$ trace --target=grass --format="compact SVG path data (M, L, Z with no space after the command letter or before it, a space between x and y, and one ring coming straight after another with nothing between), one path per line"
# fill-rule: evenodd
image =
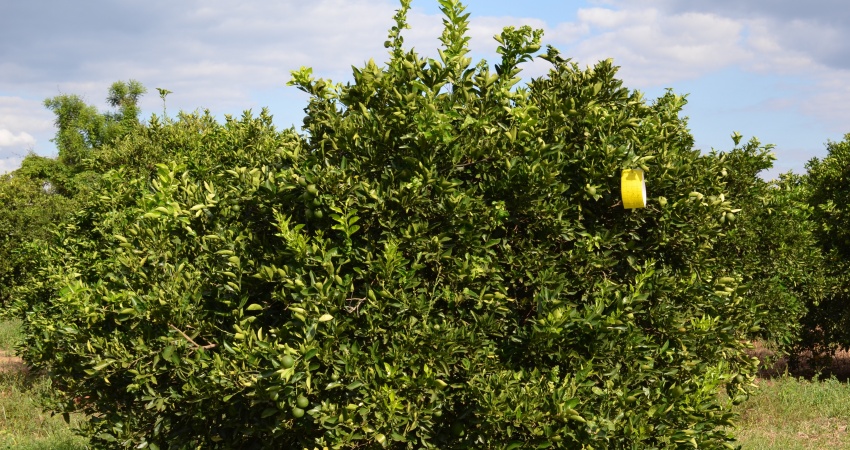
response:
M0 352L11 353L13 348L20 339L20 321L16 320L0 320Z
M736 434L743 450L831 450L850 449L850 384L835 379L811 380L784 375L759 379L758 383L760 388L748 401L736 408L741 416ZM50 381L45 377L28 373L25 366L16 358L12 358L14 346L20 338L19 323L15 321L0 321L0 449L45 450L74 450L87 448L85 441L72 432L73 421L81 419L72 417L72 425L68 425L58 416L52 417L41 408L39 399L50 391Z
M775 450L850 449L850 384L832 378L824 380L809 380L787 376L783 376L775 379L763 379L758 382L760 388L756 394L738 408L741 417L736 435L744 450Z
M39 450L75 450L87 448L85 440L74 434L72 427L78 418L72 418L72 425L66 424L60 416L52 416L42 410L41 399L50 392L50 380L44 376L30 373L22 362L14 356L14 347L20 337L19 330L19 323L15 321L0 321L0 449Z

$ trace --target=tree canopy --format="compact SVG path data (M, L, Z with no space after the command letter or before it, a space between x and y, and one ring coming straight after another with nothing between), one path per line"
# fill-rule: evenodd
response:
M444 25L438 57L423 56L403 45L410 0L402 0L387 41L388 61L355 67L349 84L316 78L308 67L293 72L290 84L310 94L301 133L276 129L267 110L217 122L208 111L139 121L140 82L116 82L108 92L112 112L101 113L72 94L55 97L45 103L57 116L59 159L29 156L20 170L0 181L0 198L12 216L0 215L0 251L21 256L0 269L1 297L24 319L23 357L36 368L50 369L56 390L51 409L64 414L82 412L89 418L82 430L98 448L658 448L667 447L734 448L731 405L747 398L758 363L748 352L753 340L832 349L847 346L844 253L847 142L830 144L830 156L810 162L808 176L787 175L769 183L758 176L772 164L771 147L733 134L734 148L726 152L697 151L682 111L686 98L671 91L651 102L623 85L611 60L583 68L544 43L541 30L507 27L495 38L500 59L495 65L469 58L469 15L456 0L440 0ZM620 173L637 167L647 173L647 208L626 211L621 203ZM520 65L538 57L551 65L547 74L523 83Z

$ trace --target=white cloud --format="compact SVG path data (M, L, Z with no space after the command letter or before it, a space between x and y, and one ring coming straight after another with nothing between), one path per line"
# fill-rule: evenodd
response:
M590 33L590 25L583 22L563 22L558 24L552 29L546 30L545 40L554 44L572 44Z
M806 115L818 118L827 129L836 133L850 133L850 86L847 82L850 78L850 70L839 71L835 70L820 74L817 85L811 90L810 94L800 101L800 111Z
M19 166L24 155L36 148L40 142L49 142L50 137L53 133L53 121L52 114L43 107L41 102L18 97L0 96L0 174L15 169Z
M21 132L16 134L6 129L0 129L0 147L10 147L31 146L35 144L35 138L31 135L25 132Z
M711 14L698 13L668 14L654 8L612 9L599 7L578 10L578 22L573 29L589 29L589 34L570 48L570 53L577 60L586 64L613 57L616 64L622 67L621 74L630 84L648 87L660 86L674 82L694 78L745 60L749 57L749 52L740 46L740 36L744 28L741 23Z
M22 157L8 157L6 158L0 158L0 175L10 172L19 168L23 159Z
M348 74L351 65L358 65L372 57L386 55L383 43L397 4L388 0L321 0L310 2L285 1L270 3L257 0L245 0L237 5L228 1L195 1L177 2L154 0L144 4L113 4L104 9L111 17L101 17L102 25L90 30L64 18L47 13L43 14L44 28L53 30L28 43L31 51L11 54L14 58L0 82L0 91L26 91L47 96L63 93L83 94L87 100L101 106L110 82L135 78L150 88L163 86L175 92L168 100L177 109L249 107L252 90L284 87L291 71L304 65L314 67L317 73L339 78ZM134 15L133 25L125 30L109 25L128 16ZM10 21L0 37L15 35L15 23ZM159 101L154 97L144 99L153 107Z
M45 109L41 102L20 97L0 96L0 129L5 129L11 132L19 133L23 131L33 134L52 130L53 126L53 117L51 113Z
M777 85L774 94L768 98L732 107L751 111L754 116L775 114L781 112L799 115L799 133L831 135L850 131L850 84L850 28L842 18L850 19L850 9L838 8L833 0L813 0L812 4L778 0L683 2L668 0L605 0L594 2L596 7L579 10L575 22L557 25L574 31L579 38L562 52L585 65L611 56L621 68L620 75L630 87L650 88L668 86L690 80L696 80L727 69L741 70L756 74ZM822 147L818 141L809 151L818 151ZM737 100L731 97L727 104L734 105ZM777 82L782 79L795 80L789 83ZM718 95L722 95L722 87L718 86Z
M605 8L587 8L579 10L577 15L580 22L585 24L590 27L613 28L618 28L624 25L632 25L636 19L645 24L650 23L656 19L657 15L657 11L652 9L646 10L634 10L630 11L624 10L616 10Z
M43 153L53 132L53 115L39 104L41 99L63 93L78 94L102 110L108 86L116 80L137 79L150 89L141 102L146 111L162 111L155 86L175 91L168 98L168 112L209 108L218 114L269 105L260 93L284 89L291 70L310 65L317 76L342 81L350 78L350 67L373 58L380 64L388 57L383 45L398 0L327 0L301 1L151 0L144 2L89 1L83 6L55 0L48 9L35 2L11 2L0 21L0 92L11 93L19 97L0 97L0 130L6 130L2 142L14 142L17 155L28 145ZM839 8L845 0L813 0L809 3L789 0L721 0L689 2L674 0L589 0L592 6L578 10L573 21L556 23L551 16L511 17L500 14L487 16L483 6L472 11L470 30L472 57L497 62L495 35L506 25L545 28L544 44L552 44L584 66L612 57L628 87L646 89L695 79L733 67L760 74L804 77L812 81L807 86L792 86L776 95L777 101L749 105L767 110L779 109L817 118L834 130L850 124L850 93L845 83L850 77L850 8ZM435 56L442 30L442 16L424 13L415 3L408 16L412 29L404 31L405 43L428 56ZM541 76L549 63L537 60L525 66L525 76ZM552 0L552 8L574 8ZM283 105L299 111L303 104ZM0 159L14 147L3 147ZM36 27L43 31L34 35L30 31Z
M815 67L827 67L819 63L813 53L799 50L793 45L788 45L788 40L794 40L791 35L807 36L824 32L816 27L797 23L796 28L793 32L787 27L779 26L773 19L754 19L745 21L748 36L742 41L741 45L749 49L753 56L746 62L746 66L751 70L764 73L801 74L799 73L814 74L809 70Z

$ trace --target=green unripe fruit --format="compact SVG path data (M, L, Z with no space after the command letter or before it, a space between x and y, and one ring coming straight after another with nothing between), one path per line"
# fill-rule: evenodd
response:
M282 358L281 362L283 367L287 369L291 368L295 365L295 361L291 356L287 355L286 355Z
M303 417L305 412L303 409L297 407L293 407L295 408L292 408L292 414L295 419Z
M322 210L316 209L313 214L314 218L319 219L323 218L323 214Z
M299 176L297 180L298 184L299 184L302 186L306 186L307 184L307 183L306 179L302 176Z
M297 397L296 404L299 408L305 408L309 405L309 401L305 396L301 395Z
M308 193L314 196L318 194L318 190L315 184L311 184L306 187Z

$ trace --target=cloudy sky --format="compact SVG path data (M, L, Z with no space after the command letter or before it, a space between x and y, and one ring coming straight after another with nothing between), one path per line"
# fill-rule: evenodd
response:
M42 155L55 155L53 115L42 106L43 99L60 94L77 94L104 111L107 88L113 81L137 79L150 90L141 102L146 116L163 111L155 87L173 90L167 101L168 113L207 108L220 116L268 106L280 127L300 126L306 96L286 85L291 70L310 65L317 76L342 81L350 79L351 66L368 60L385 61L386 51L382 45L398 4L395 0L202 0L25 0L0 0L0 173L16 168L29 150ZM671 88L690 97L686 112L699 149L729 149L733 130L776 145L776 172L791 170L802 172L807 159L825 156L825 142L841 140L850 130L850 8L844 0L602 0L467 0L474 56L496 61L494 36L503 26L528 24L545 30L544 40L584 66L612 56L627 87L643 91L650 99ZM424 54L435 55L442 24L437 0L414 0L405 42ZM526 76L545 74L545 62L528 64Z

